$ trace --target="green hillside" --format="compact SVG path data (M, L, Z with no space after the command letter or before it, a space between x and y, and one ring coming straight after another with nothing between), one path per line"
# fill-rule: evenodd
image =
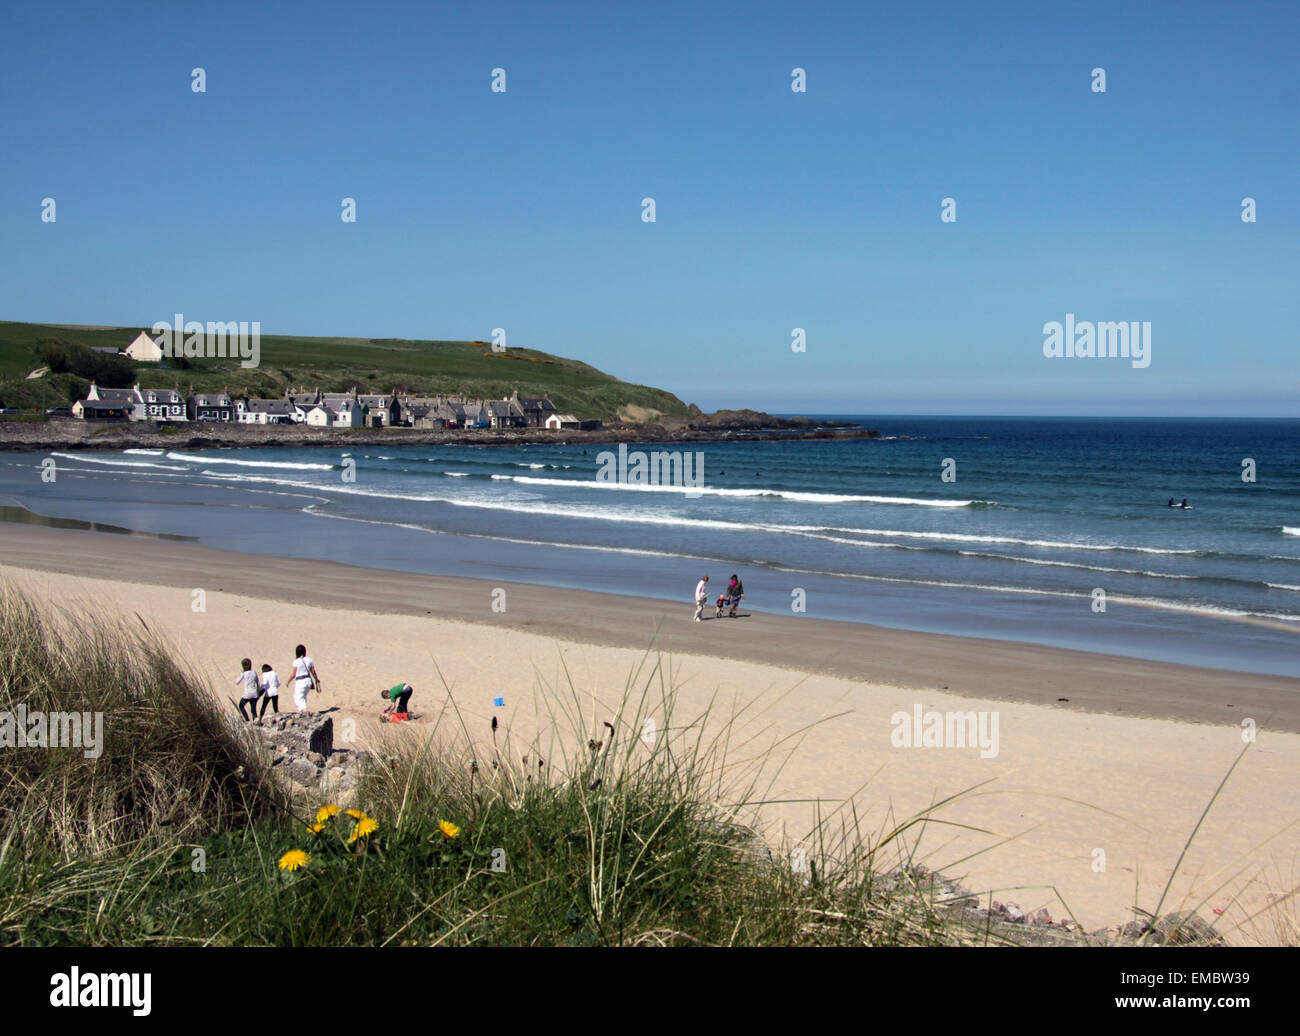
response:
M559 411L612 420L628 411L641 418L649 411L685 416L688 407L665 390L626 383L587 364L531 349L513 348L494 354L487 343L390 339L318 338L262 334L258 368L241 368L238 359L211 358L138 364L84 356L83 348L128 345L141 328L90 328L0 321L0 404L25 408L69 404L85 392L87 372L98 369L101 386L138 380L143 387L179 387L183 392L228 390L233 394L268 397L281 396L288 384L303 390L386 392L393 389L418 395L448 394L474 398L504 398L517 389L522 396L549 394ZM69 369L29 379L28 374L46 365L51 352L74 359Z

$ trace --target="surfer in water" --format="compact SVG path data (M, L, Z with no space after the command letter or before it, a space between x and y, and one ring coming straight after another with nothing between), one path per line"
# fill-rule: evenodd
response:
M1168 507L1173 508L1177 506L1174 498L1170 498L1168 502Z
M1185 497L1182 501L1181 506L1180 504L1181 509L1191 509Z

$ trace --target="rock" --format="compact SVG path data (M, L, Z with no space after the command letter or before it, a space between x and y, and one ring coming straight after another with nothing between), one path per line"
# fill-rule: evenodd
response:
M1049 911L1045 908L1041 908L1033 914L1031 923L1037 925L1045 926L1053 924Z
M319 768L325 766L325 757L314 751L309 751L306 755L307 760Z
M1163 945L1225 945L1224 939L1212 926L1193 911L1189 910L1165 914L1157 920L1152 927L1153 940Z
M288 767L288 773L291 779L297 783L309 786L316 785L318 773L316 767L306 759L299 758L293 760Z
M1119 932L1120 937L1127 939L1138 939L1150 930L1150 924L1144 918L1126 923Z
M990 914L1002 915L1005 914L1006 910L1005 906L999 901L993 900L990 907Z
M333 718L327 717L314 725L310 731L309 738L310 750L324 757L329 757L333 750Z
M1014 923L1023 923L1027 917L1015 902L1008 902L1005 906L1004 913L1008 920Z
M341 791L347 791L354 787L357 779L350 774L346 774L340 778L338 786Z

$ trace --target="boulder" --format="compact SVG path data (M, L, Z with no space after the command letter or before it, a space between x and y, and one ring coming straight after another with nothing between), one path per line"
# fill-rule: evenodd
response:
M309 786L316 784L318 774L317 767L305 759L299 758L293 760L288 767L288 773L291 779L297 783Z
M333 722L331 717L327 717L319 721L311 728L309 736L309 746L311 751L316 753L323 757L327 758L333 753Z

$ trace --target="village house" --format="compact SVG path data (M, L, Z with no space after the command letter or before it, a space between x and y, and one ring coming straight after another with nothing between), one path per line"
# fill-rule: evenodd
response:
M513 400L507 399L486 401L483 405L487 415L489 426L494 429L517 427L525 427L525 417L522 409Z
M400 425L403 419L402 414L403 407L394 388L392 393L388 395L363 394L354 396L362 406L367 425L371 427L388 427Z
M448 423L448 410L442 397L416 397L406 396L401 398L402 412L402 423L407 426L423 429L441 429L458 426Z
M88 420L108 420L127 421L133 409L132 405L120 400L95 400L83 399L75 402L71 409L73 416L79 419Z
M193 394L188 398L190 421L232 423L235 419L235 408L228 392L212 394Z
M236 401L236 422L247 424L281 424L294 423L294 408L287 399L266 399L245 397Z
M546 418L544 428L556 430L576 430L581 427L581 423L573 414L563 414L553 413Z
M546 394L541 397L520 397L516 387L510 401L523 415L525 425L529 427L547 427L546 423L549 416L557 412L554 405Z
M134 388L129 389L99 388L96 383L92 380L86 396L84 402L110 404L116 404L121 406L129 420L142 420L145 418L136 416L136 405L138 401Z
M357 402L349 396L332 403L324 400L306 413L306 423L313 427L340 427L361 428L364 422L362 408Z
M286 391L286 400L290 409L290 415L294 423L305 423L307 414L320 403L320 392L300 393L289 387Z
M141 389L137 382L133 390L137 398L136 412L145 415L135 419L144 420L174 422L183 422L188 420L186 400L178 389L157 389L151 388Z

